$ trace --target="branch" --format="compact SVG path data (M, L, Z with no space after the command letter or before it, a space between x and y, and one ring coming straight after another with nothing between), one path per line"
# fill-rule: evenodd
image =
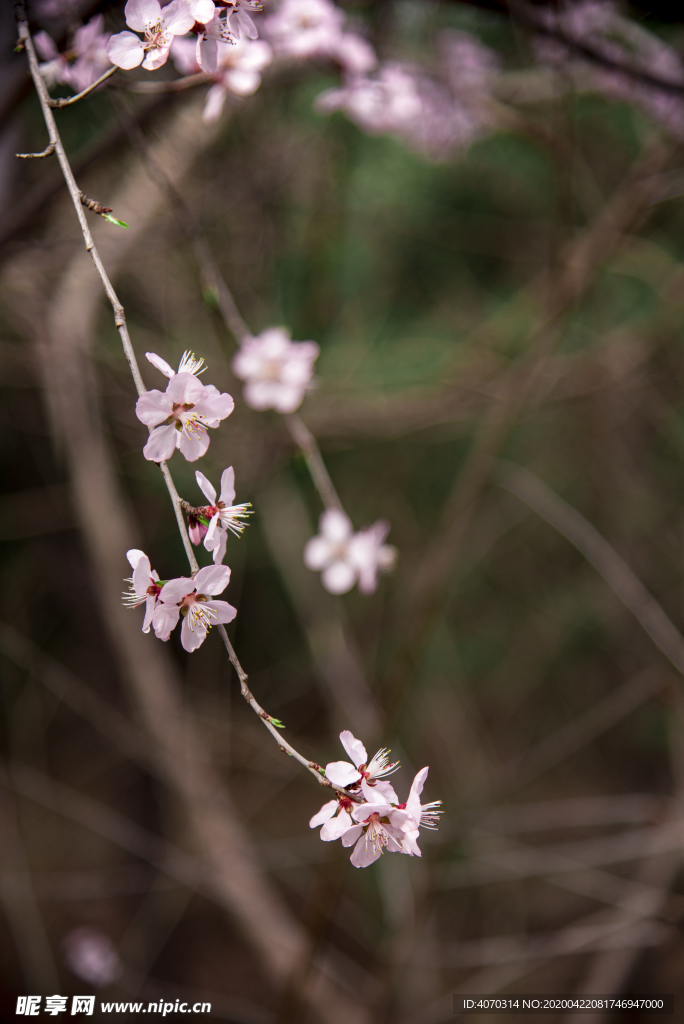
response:
M55 99L49 98L48 102L50 107L54 109L60 109L72 105L87 96L113 75L119 68L115 65L109 69L93 83L81 92L69 98L59 98Z
M81 228L86 249L92 259L114 313L115 323L120 335L125 355L139 396L146 392L126 324L125 311L117 296L94 243L83 209L82 194L75 180L59 134L50 105L50 98L40 72L33 42L27 22L20 19L18 26L20 39L28 54L31 73L51 140L58 158ZM294 757L313 774L321 785L335 790L347 796L352 796L347 790L331 783L326 779L320 766L303 757L282 737L273 723L277 721L260 707L247 687L247 675L241 665L223 626L219 626L219 631L231 662L239 677L242 694L277 742L280 749ZM159 465L175 512L178 527L192 573L196 573L199 568L188 534L178 493L167 465L162 461ZM168 187L172 187L166 178Z
M652 640L680 674L684 675L684 638L638 577L617 552L582 515L561 498L529 470L501 461L497 484L515 495L541 516L578 549L609 585L618 598L633 615Z

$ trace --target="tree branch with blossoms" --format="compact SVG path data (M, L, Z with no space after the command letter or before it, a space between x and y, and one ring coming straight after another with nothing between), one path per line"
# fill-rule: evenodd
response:
M165 641L182 618L181 643L189 653L200 647L212 625L216 625L239 680L242 694L281 748L325 785L338 793L312 820L312 827L334 816L341 820L321 838L341 838L345 846L356 844L351 863L358 867L368 866L386 850L420 856L416 841L421 824L434 827L437 804L421 806L419 798L428 769L418 773L406 804L399 804L394 792L378 780L397 766L388 764L386 751L381 751L369 762L363 745L348 732L340 736L356 767L340 773L333 762L324 768L304 757L281 736L282 723L266 712L257 702L247 684L247 678L224 627L238 612L227 602L210 600L226 588L232 571L221 563L226 538L217 531L241 533L248 506L228 504L235 498L233 468L223 471L220 501L204 474L195 474L211 504L212 517L206 528L205 547L214 551L214 565L199 569L183 515L184 507L166 463L177 447L188 461L196 461L209 448L208 428L215 428L234 411L233 397L199 381L203 361L186 352L176 372L156 354L148 353L148 360L170 380L165 392L146 390L127 328L125 313L95 246L83 209L84 205L101 214L108 209L86 197L77 186L52 113L52 106L26 19L23 0L15 0L20 43L28 55L30 69L47 128L77 214L87 252L91 256L110 304L138 395L136 414L151 432L142 454L159 465L173 506L192 576L161 581L143 552L135 548L126 553L132 568L131 590L124 600L131 607L145 602L144 633L153 626L156 637ZM245 378L258 407L274 405L280 412L292 412L302 400L319 347L314 342L293 343L277 328L259 338L246 338L237 357L239 375ZM139 45L149 69L162 63L160 37L148 38L151 30L139 12L156 4L156 0L129 0L131 27L145 28L145 45ZM171 25L184 25L190 15L182 8L204 4L209 0L173 0ZM277 364L277 373L253 373L250 368L265 358ZM308 547L318 544L318 561L327 538L313 538ZM329 507L324 515L336 515L339 535L341 509ZM240 27L249 34L251 21L244 11ZM129 40L122 43L130 55L138 44ZM298 346L294 357L286 350ZM235 0L233 14L241 1ZM248 7L253 0L241 0Z

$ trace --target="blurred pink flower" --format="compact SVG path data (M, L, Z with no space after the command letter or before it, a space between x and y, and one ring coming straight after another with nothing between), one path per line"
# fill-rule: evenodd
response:
M145 633L149 632L154 610L163 585L159 580L157 572L152 570L149 558L140 549L131 549L125 554L133 570L133 576L128 581L131 585L128 592L123 595L125 607L134 608L141 604L146 602L146 609L142 629Z
M166 642L182 615L181 642L186 651L191 652L201 646L210 628L219 623L230 623L235 617L238 611L226 601L213 601L209 599L224 590L230 579L231 569L220 564L200 569L194 578L176 578L166 583L162 589L154 612L152 625L156 636Z
M243 341L231 364L235 375L246 382L243 393L245 401L251 408L259 410L273 408L282 413L290 413L298 408L311 381L314 363L319 353L319 346L314 342L292 342L287 331L282 328L269 328L256 337L250 337Z
M213 560L216 565L222 563L226 550L227 530L239 536L248 525L242 520L251 514L251 503L232 505L235 495L233 467L228 467L221 476L221 498L217 501L216 491L207 478L199 471L195 472L197 483L210 504L202 510L210 520L204 540L205 549L213 552Z
M358 581L360 592L370 594L376 589L378 572L391 569L396 557L396 548L384 544L390 525L383 519L371 526L354 534L350 519L342 510L328 509L321 516L319 522L319 534L308 541L304 550L304 563L311 571L322 571L322 584L330 593L337 594L347 593Z
M72 973L82 980L95 987L107 986L118 979L122 972L122 966L114 945L106 935L95 928L84 926L73 930L64 938L63 945L66 965Z
M394 62L383 64L374 76L352 75L343 87L328 90L317 97L316 108L325 114L340 109L364 131L370 134L390 134L399 138L408 146L434 159L442 159L456 148L464 148L490 127L490 118L486 103L499 65L496 55L467 33L446 31L439 38L440 76L433 77L420 68Z
M194 354L185 352L177 374L164 360L152 353L147 354L148 359L170 379L166 392L151 390L140 397L136 404L136 416L149 427L154 427L143 450L146 459L156 462L167 461L177 447L188 461L194 461L205 453L209 445L208 428L217 428L220 422L232 413L234 406L233 398L227 393L221 393L212 385L203 385L197 378L204 360L197 360Z
M111 62L124 69L131 69L141 64L147 70L156 70L166 62L174 36L186 34L194 25L195 19L186 0L174 0L162 9L157 0L128 0L125 11L127 25L135 31L145 35L142 41L133 33L125 31L112 36L108 49L108 55Z
M71 85L75 92L81 92L96 81L112 65L106 51L111 34L102 31L104 24L104 16L98 15L75 31L69 48L64 53L60 54L52 38L44 31L37 33L34 39L37 51L46 63L40 66L41 73L49 85L56 83Z
M264 32L271 43L276 53L280 55L301 58L331 53L340 38L345 17L345 13L330 0L283 0L276 12L266 18L264 22Z

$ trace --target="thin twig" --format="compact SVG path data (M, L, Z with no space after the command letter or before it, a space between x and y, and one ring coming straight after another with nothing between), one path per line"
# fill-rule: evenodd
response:
M114 65L109 69L93 83L81 92L69 98L60 98L54 99L50 98L48 101L50 107L54 109L61 109L72 105L86 97L112 76L115 72L119 70L118 66Z
M106 294L114 312L114 319L120 335L125 355L139 396L146 392L127 327L124 309L117 296L94 243L84 212L81 199L82 194L75 180L59 134L50 105L50 98L40 73L36 53L27 22L19 19L18 25L19 37L28 54L31 73L51 140L54 146L79 222L87 251L92 258ZM281 735L273 724L275 720L263 710L253 697L246 686L247 675L242 668L224 627L219 625L219 631L231 661L238 675L243 695L268 730L276 740L280 749L294 757L316 777L320 784L336 790L346 795L351 795L342 787L335 786L326 779L319 766L300 755ZM181 506L181 501L169 470L165 462L158 463L173 505L178 527L193 575L199 568L188 534ZM21 17L21 4L17 10Z
M680 674L684 675L684 638L638 577L617 552L585 518L527 469L501 461L498 485L516 496L545 519L578 549L609 585L619 599L629 610L656 645Z
M342 509L341 503L324 462L315 437L296 413L289 413L282 417L291 436L303 454L313 481L326 508Z
M51 140L46 148L42 152L36 153L17 153L16 157L20 159L42 159L54 154L56 145L54 140Z

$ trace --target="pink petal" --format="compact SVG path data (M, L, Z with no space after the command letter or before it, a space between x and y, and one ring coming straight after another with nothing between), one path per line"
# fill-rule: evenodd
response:
M333 553L333 548L326 538L321 536L317 536L310 539L306 544L303 555L305 566L311 570L316 571L320 571L328 565Z
M59 56L59 52L57 46L47 32L41 31L33 36L34 45L40 57L45 61L49 61L53 60Z
M338 509L328 509L320 516L319 526L320 532L331 542L337 544L346 542L352 536L352 525L348 516L342 511Z
M205 594L214 595L222 592L230 581L231 571L228 566L208 566L199 570L194 579L194 584L198 593Z
M197 59L201 69L207 73L212 74L216 72L218 67L218 41L212 37L204 36L199 43L197 51Z
M191 13L195 20L201 24L208 24L214 17L216 12L213 0L186 0Z
M174 377L176 373L166 361L154 353L148 352L144 354L150 363L163 373L166 377L170 379Z
M154 24L161 19L161 8L157 0L128 0L124 10L127 25L136 31L140 32L144 32L146 24Z
M220 421L228 417L232 412L234 408L234 401L231 395L227 393L219 393L217 389L212 386L206 386L201 399L196 402L196 411L211 424L212 420Z
M173 1L162 9L162 15L167 29L175 35L185 35L193 26L195 22L195 18L185 0L171 0Z
M358 781L361 777L360 773L351 765L343 760L326 764L325 774L329 781L341 787L345 787Z
M378 813L381 817L386 815L393 810L386 802L377 800L373 803L357 804L356 803L351 813L352 817L358 821L364 822L374 813Z
M204 391L204 385L195 375L185 372L175 374L167 387L166 393L173 403L184 404L190 404L194 406L200 401Z
M350 860L353 866L360 868L367 867L379 858L382 854L382 849L371 841L367 833L360 837L351 856Z
M181 631L181 642L184 649L189 652L192 652L200 647L207 635L207 628L201 620L195 621L192 627L190 625L190 617L188 614L183 620Z
M206 477L201 471L196 471L195 475L197 483L210 505L214 506L216 503L216 490Z
M310 828L314 828L322 824L335 815L339 806L337 799L333 799L323 805L319 811L310 819L309 826Z
M361 765L369 763L366 749L362 742L353 736L350 730L345 730L340 733L339 738L345 750L357 768Z
M330 593L338 595L348 592L354 584L356 579L356 575L355 571L347 562L337 561L324 570L321 578L323 585Z
M324 841L333 841L339 839L349 830L356 827L348 813L342 810L339 815L326 822L321 829L320 838Z
M149 558L143 556L137 563L133 573L133 586L136 593L141 597L145 595L150 585L151 569Z
M235 498L235 488L234 484L235 476L233 467L229 467L222 473L221 480L221 493L220 500L226 505L231 506Z
M227 531L222 529L218 531L216 536L217 542L213 549L213 562L218 565L222 563L226 553Z
M209 601L204 604L206 608L211 610L212 614L211 619L212 623L219 623L226 624L234 620L237 614L237 608L224 601ZM220 565L215 568L225 568Z
M258 32L254 23L249 15L245 11L239 10L237 12L237 19L240 30L244 33L245 36L252 40L258 39Z
M220 83L215 83L208 91L206 97L205 105L202 116L202 120L206 123L210 124L218 120L222 112L227 94L225 87Z
M188 461L195 461L206 453L209 446L210 440L207 429L201 425L194 426L194 433L190 435L184 432L180 432L180 451Z
M274 406L277 411L284 414L294 412L301 404L304 398L305 388L302 386L290 386L280 381L277 397Z
M142 630L145 634L149 632L152 621L155 608L157 603L157 598L153 595L148 595L146 602L146 608L142 628Z
M158 463L168 460L172 455L176 446L176 438L177 432L173 424L166 426L160 426L154 429L150 435L149 439L143 450L143 454L146 459Z
M146 558L145 553L138 549L131 549L126 552L126 556L129 563L134 571L141 558Z
M354 844L361 834L362 836L364 825L356 825L347 830L341 837L343 847L348 847Z
M139 420L148 426L156 426L164 421L172 414L173 402L168 394L155 389L147 392L139 397L136 403L136 414Z
M125 31L112 36L107 47L107 55L111 63L125 70L129 70L140 65L145 55L143 46L139 38L131 33Z
M142 67L150 71L156 70L166 63L170 52L170 42L169 45L161 46L150 49L142 63Z
M219 512L217 511L210 521L209 527L207 529L204 546L206 550L210 551L214 549L219 542L217 535L217 525L219 521Z
M195 581L191 578L186 578L183 577L170 580L163 586L159 595L159 601L174 605L181 601L185 596L194 592L195 588Z
M156 636L163 641L167 641L176 625L180 616L180 609L175 605L165 605L158 602L153 613L152 624Z

